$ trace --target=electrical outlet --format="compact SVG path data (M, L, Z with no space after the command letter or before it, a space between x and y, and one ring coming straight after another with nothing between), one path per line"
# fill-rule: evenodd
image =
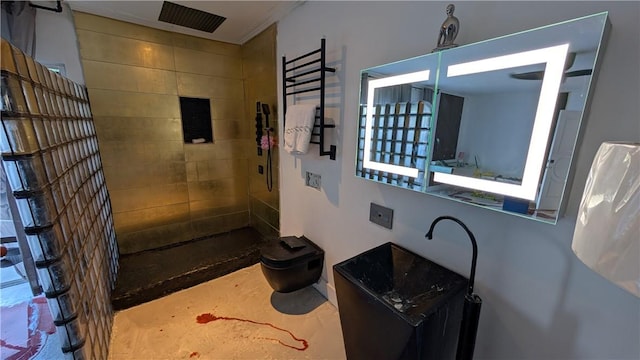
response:
M264 169L262 165L258 165L258 172L259 174L263 174L264 173Z
M370 211L369 220L372 222L389 229L392 229L393 215L393 209L388 208L372 203L370 205Z
M312 173L307 171L306 174L305 181L305 185L314 188L318 190L320 190L321 184L321 175Z

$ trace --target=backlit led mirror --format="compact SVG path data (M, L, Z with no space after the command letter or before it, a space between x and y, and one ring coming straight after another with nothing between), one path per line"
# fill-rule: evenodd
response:
M361 75L359 134L356 164L356 175L363 178L537 220L553 223L562 215L565 189L570 185L573 155L592 88L608 27L607 13L601 13L532 30L362 70Z

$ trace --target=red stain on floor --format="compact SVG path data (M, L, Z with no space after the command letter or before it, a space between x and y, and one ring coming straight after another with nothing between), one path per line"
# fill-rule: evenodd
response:
M192 352L189 357L191 358L198 357L199 357L200 354L197 352Z
M29 359L40 351L44 339L55 332L55 327L45 298L42 296L30 300L10 307L4 307L0 310L2 322L2 329L0 343L2 350L3 359ZM20 324L27 327L22 328Z
M205 324L214 321L222 320L225 321L236 321L250 323L258 325L267 326L272 328L286 333L293 339L298 342L303 346L297 347L283 343L280 339L267 338L263 339L278 341L277 342L282 345L299 351L305 351L309 346L307 340L296 337L291 331L278 327L270 323L264 322L260 322L252 320L232 317L217 316L213 314L209 313L204 313L197 316L195 321L200 324Z

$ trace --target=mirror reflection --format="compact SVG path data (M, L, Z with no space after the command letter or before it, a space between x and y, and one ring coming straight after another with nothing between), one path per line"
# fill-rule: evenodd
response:
M552 223L562 214L564 192L570 179L571 162L597 63L607 24L607 12L545 27L363 70L361 76L359 135L356 174L363 178Z

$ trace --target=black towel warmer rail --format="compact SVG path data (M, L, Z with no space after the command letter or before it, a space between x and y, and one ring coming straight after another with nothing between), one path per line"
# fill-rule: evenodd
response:
M336 160L336 145L330 145L329 150L325 152L325 129L330 128L335 128L335 124L325 124L325 96L326 72L334 73L336 68L326 67L326 50L325 39L321 38L321 48L287 61L285 56L282 57L283 91L283 114L286 114L288 96L304 93L320 91L320 105L316 112L316 119L310 143L319 145L319 152L320 156L324 156L329 155L331 160ZM295 62L300 62L304 62L296 66ZM319 140L314 140L314 136ZM298 87L302 85L306 85L303 87Z

